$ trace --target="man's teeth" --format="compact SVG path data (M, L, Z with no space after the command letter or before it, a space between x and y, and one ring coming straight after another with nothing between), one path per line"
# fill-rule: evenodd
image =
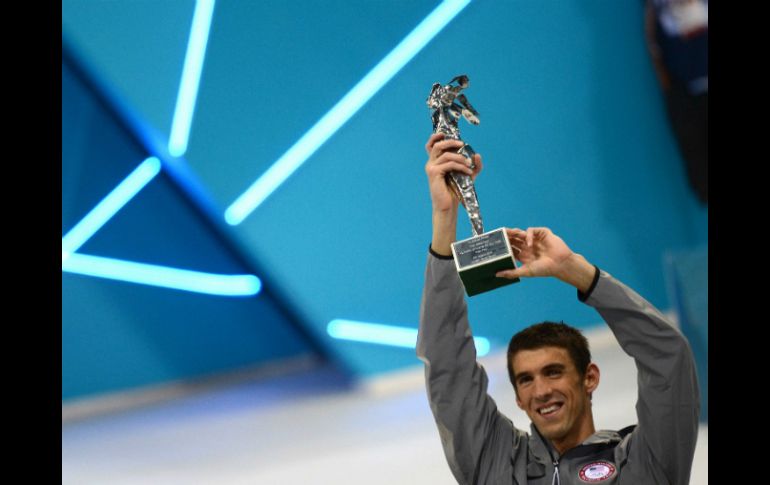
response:
M557 410L560 406L559 404L555 404L548 407L542 408L539 410L540 414L548 414Z

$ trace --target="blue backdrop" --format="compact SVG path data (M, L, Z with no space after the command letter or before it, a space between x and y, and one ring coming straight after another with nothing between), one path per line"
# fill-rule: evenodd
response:
M130 158L120 139L105 138L103 124L86 124L74 117L63 77L63 235L114 185L149 153L184 170L163 170L172 196L149 187L119 219L124 232L106 225L82 251L210 271L257 274L266 291L247 298L217 297L63 274L63 398L193 376L299 355L325 353L354 376L367 376L419 364L413 349L335 339L326 334L327 323L337 318L416 328L431 221L423 145L432 131L426 101L431 85L464 73L472 80L465 94L480 113L480 126L461 125L462 137L484 156L484 171L476 183L486 228L549 226L575 249L637 290L662 310L670 309L663 269L664 252L707 245L708 214L691 195L643 40L642 4L636 1L572 0L553 2L476 0L463 8L306 161L237 226L226 225L224 211L441 3L436 1L275 1L215 3L187 150L177 159L160 143L134 147ZM190 1L97 2L70 0L62 1L62 35L72 53L98 77L102 87L136 113L128 128L166 141L170 134L196 2ZM470 299L470 315L474 333L504 347L513 332L535 321L555 318L586 328L600 321L598 314L577 302L574 290L552 281L527 281ZM99 162L73 176L71 143L83 136L99 140ZM114 367L132 368L133 379L114 380L102 371ZM89 352L101 354L98 362L84 350L82 325L90 329ZM467 216L460 212L459 237L471 236ZM176 337L182 327L187 338L200 344L180 344ZM189 215L178 217L180 200L187 200ZM153 233L127 241L124 233L145 234L150 226ZM220 341L214 351L199 342ZM109 305L106 290L122 304Z

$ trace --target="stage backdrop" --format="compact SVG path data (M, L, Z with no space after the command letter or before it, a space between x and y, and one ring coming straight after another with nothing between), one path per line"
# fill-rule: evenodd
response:
M63 398L199 376L308 354L326 356L353 376L371 376L420 364L412 348L334 338L327 332L331 321L344 320L416 329L430 233L431 211L424 169L424 145L431 132L430 112L425 103L432 84L466 73L472 81L465 94L481 115L479 127L461 121L461 134L484 158L484 170L476 184L486 228L548 226L591 261L626 282L663 310L671 309L663 269L665 252L706 246L708 215L691 194L644 44L642 3L599 0L531 1L263 1L195 2L187 0L103 2L65 0L62 4L63 47L94 81L92 89L116 108L128 134L107 138L108 126L72 116L76 110L63 65L63 237L104 196L149 155L162 161L161 176L115 216L122 227L107 222L78 252L216 273L254 274L262 281L262 291L249 297L217 296L63 272ZM538 320L562 320L586 328L601 322L597 312L579 303L573 289L552 281L527 281L471 298L469 311L474 333L491 341L493 350L505 346L513 332ZM87 135L90 166L80 166L67 144ZM458 236L470 236L470 224L461 210Z

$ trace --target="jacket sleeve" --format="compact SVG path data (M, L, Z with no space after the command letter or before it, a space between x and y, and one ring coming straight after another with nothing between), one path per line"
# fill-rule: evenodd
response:
M638 425L630 445L629 459L648 471L655 483L688 484L697 439L699 408L699 392L693 356L689 343L679 331L669 323L657 309L627 286L597 268L597 278L588 295L579 293L580 299L597 310L613 332L623 350L635 360L638 373L638 400L636 406Z
M422 300L416 355L425 363L425 376L428 399L436 422L446 458L453 474L460 484L505 483L511 480L512 447L518 450L521 436L506 417L499 413L495 401L487 394L488 380L485 370L476 361L476 350L468 322L464 291L452 259L441 259L429 254Z

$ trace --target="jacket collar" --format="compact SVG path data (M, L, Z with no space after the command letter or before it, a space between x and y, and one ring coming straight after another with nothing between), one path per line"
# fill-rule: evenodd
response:
M622 438L619 432L611 430L599 430L582 442L581 445L602 444L619 443Z
M529 446L534 460L542 464L548 463L560 458L558 451L553 447L549 440L545 439L537 429L533 423L530 425L531 433L529 439ZM618 443L623 439L619 432L610 430L599 430L590 436L578 446Z

